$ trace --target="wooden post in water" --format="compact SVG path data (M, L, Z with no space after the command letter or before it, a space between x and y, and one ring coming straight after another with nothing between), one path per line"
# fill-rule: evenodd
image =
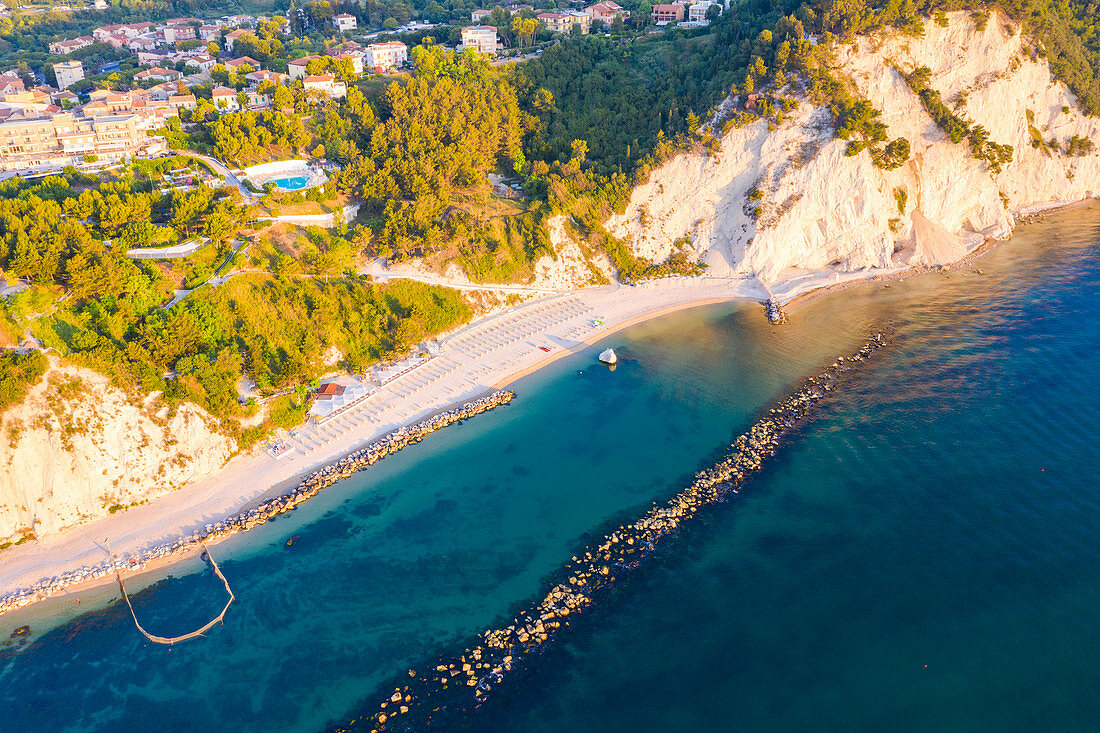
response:
M160 644L168 645L203 636L209 630L219 622L223 622L226 614L235 597L229 584L204 542L201 542L203 549L210 561L215 573L222 581L228 594L229 598L225 606L219 615L199 629L184 635L170 638L151 634L143 628L137 618L122 579L120 570L116 564L116 576L124 599L128 606L137 629L147 638L151 641ZM107 549L113 560L115 557L108 544L106 539Z

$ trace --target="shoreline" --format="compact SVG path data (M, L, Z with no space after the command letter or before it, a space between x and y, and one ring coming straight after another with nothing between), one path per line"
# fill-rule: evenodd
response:
M200 553L199 546L185 539L196 537L196 529L232 519L262 504L285 497L308 476L328 469L355 452L411 425L403 421L344 445L336 445L331 453L312 463L301 465L234 504L233 509L213 516L201 512L197 528L158 537L150 528L139 528L140 544L118 542L105 524L118 522L132 512L125 512L84 523L52 536L8 549L0 557L0 629L25 623L73 617L73 607L83 601L66 597L80 592L93 594L85 608L97 608L96 600L108 601L116 594L109 590L115 583L114 569L94 577L77 575L107 565L101 543L103 536L110 537L119 558L143 557L138 567L118 561L123 577L132 583L148 577L153 582L169 575L163 571ZM596 306L610 307L603 327L560 347L516 369L511 369L479 384L473 393L442 403L416 416L421 423L460 404L483 397L625 328L672 312L714 303L761 300L762 295L744 287L747 281L724 278L668 278L632 286L618 285L576 292ZM266 454L243 454L218 471L194 483L210 486L233 482L247 465L266 459ZM446 336L450 340L530 304L529 302L465 325ZM149 513L191 488L186 486L133 509ZM63 556L80 542L80 535L92 538L79 553L79 560ZM239 531L204 538L211 547ZM44 616L30 617L38 607L46 609ZM175 545L171 551L161 554L162 548ZM20 575L25 582L10 582ZM96 594L97 590L105 591L101 600Z
M595 606L619 577L637 569L662 541L711 506L739 493L779 450L788 436L810 418L817 406L851 378L878 351L889 345L884 332L876 331L853 353L840 356L819 373L806 376L792 393L777 400L723 451L723 456L714 463L695 472L688 486L663 502L654 502L652 508L627 525L610 525L605 535L590 542L542 582L534 598L502 618L515 617L511 624L480 631L450 652L432 658L391 678L392 689L382 682L377 708L357 707L352 720L328 728L343 733L361 730L421 730L440 722L446 727L447 716L483 704L506 679L518 673L581 614Z
M30 588L41 588L101 561L105 554L93 538L113 537L107 524L122 525L125 535L116 555L133 557L173 543L212 523L223 522L285 496L310 475L324 471L390 435L507 386L628 327L681 310L713 304L746 301L763 302L769 295L751 278L665 278L631 286L615 285L538 298L467 324L442 338L444 346L521 315L533 308L564 299L580 302L604 321L604 326L571 337L546 329L514 341L527 357L483 366L484 358L474 359L487 379L464 379L475 386L462 394L444 395L425 406L384 404L380 409L387 421L372 432L354 435L322 447L300 465L279 462L263 454L244 454L209 476L127 512L94 520L53 536L0 553L0 623L9 621L10 615L49 600L66 604L65 612L72 615L71 601L63 600L68 593L91 591L113 583L113 575L70 582L19 606L5 606L5 600ZM877 272L842 273L819 271L792 280L790 290L780 298L785 307L798 307L827 295L864 284L899 281L938 271L963 268L990 251L1000 240L988 238L956 262L939 267L909 266ZM197 554L198 549L178 545L170 554L150 558L138 568L124 570L124 577L152 576ZM1062 211L1095 203L1093 198L1019 215L1017 223L1030 223ZM260 486L245 495L231 496L242 478ZM159 521L162 507L184 514ZM556 346L548 355L536 350L538 341ZM143 522L126 523L143 509ZM216 544L235 532L206 541ZM190 500L190 506L170 507ZM260 467L259 476L249 470Z
M746 299L737 297L733 298L714 298L674 305L634 317L611 326L606 330L585 338L569 349L549 355L540 361L504 378L493 385L493 389L504 389L523 378L543 369L560 359L576 354L600 340L632 326L679 311L716 304L738 302Z
M325 467L310 473L291 490L262 501L255 508L245 508L235 515L213 523L207 523L204 528L165 544L156 545L136 554L128 553L109 555L110 559L92 567L85 566L31 587L10 592L0 597L0 614L27 606L89 583L104 581L109 583L114 575L125 573L135 575L168 565L195 554L205 545L213 545L234 535L249 531L294 508L333 484L350 476L448 426L508 403L514 399L514 392L497 391L483 398L429 417L413 425L399 429Z

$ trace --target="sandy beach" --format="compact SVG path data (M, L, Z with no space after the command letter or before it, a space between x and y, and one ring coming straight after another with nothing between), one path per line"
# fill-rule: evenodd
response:
M95 566L109 558L103 543L108 537L114 554L123 558L166 544L238 512L295 485L301 477L398 428L509 383L583 347L603 340L624 327L679 309L732 300L760 301L770 293L754 278L666 278L631 286L615 285L541 296L475 321L439 339L438 353L383 385L369 397L322 424L304 426L285 437L283 451L277 458L262 450L235 456L220 470L149 503L4 551L0 558L0 597L85 566ZM784 304L810 291L897 274L890 270L847 273L807 273L770 292ZM149 573L187 556L181 552L148 565L139 573Z

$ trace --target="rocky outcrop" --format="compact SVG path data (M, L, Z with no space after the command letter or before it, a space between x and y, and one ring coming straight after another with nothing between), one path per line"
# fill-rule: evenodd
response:
M829 110L804 103L771 132L764 120L728 132L713 156L701 152L678 156L654 171L648 182L636 188L624 213L607 222L610 232L627 240L638 254L660 262L672 253L674 240L687 235L714 275L751 274L768 283L782 282L816 269L853 270L942 264L959 259L987 238L1008 237L1019 214L1100 195L1100 121L1081 114L1071 93L1052 77L1047 61L1033 52L1032 44L1005 17L994 14L981 32L965 13L954 13L945 28L928 21L924 37L863 38L839 51L842 70L889 124L889 137L907 137L913 150L909 162L892 172L875 168L868 155L845 156L846 142L833 136ZM901 74L925 65L932 71L931 84L957 113L986 128L992 141L1014 146L1014 157L999 174L969 155L967 143L953 144L932 120ZM1084 156L1069 156L1048 146L1033 148L1034 131L1065 144L1074 134L1094 140L1098 150Z
M565 215L557 215L546 219L550 242L556 253L555 258L545 255L534 264L535 275L531 283L532 287L556 289L570 289L607 284L615 279L614 266L605 253L596 251L586 252L586 248L568 232Z
M137 401L113 386L107 378L91 370L62 365L55 358L44 376L23 401L0 416L0 430L5 438L0 443L0 542L16 541L25 536L44 536L153 498L219 469L237 448L235 441L217 432L213 419L202 410L189 403L174 409L162 404L155 394Z
M365 447L350 454L333 464L308 475L295 487L288 492L266 500L255 507L220 521L209 523L182 537L152 545L138 552L116 555L94 567L84 566L40 581L31 587L21 588L0 596L0 614L39 601L72 586L125 571L135 572L145 568L150 563L178 553L191 551L236 533L248 531L295 507L330 486L439 430L510 402L516 396L511 390L503 390L440 413L409 426L400 428Z

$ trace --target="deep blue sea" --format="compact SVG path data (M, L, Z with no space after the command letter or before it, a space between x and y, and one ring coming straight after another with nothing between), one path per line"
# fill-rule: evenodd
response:
M778 397L889 321L895 342L821 408L738 497L708 509L660 548L475 713L451 718L446 728L474 731L760 731L1097 730L1100 724L1100 216L1096 207L1072 210L1027 227L965 269L837 292L795 307L790 326L770 327L756 305L707 307L681 312L628 329L516 383L516 402L441 432L338 485L279 520L213 548L238 597L222 628L171 649L149 644L136 632L125 606L82 593L44 610L0 619L0 731L313 731L376 707L387 681L465 641L543 591L543 580L614 519L630 520L675 493ZM135 608L150 632L171 636L199 626L224 604L223 588L195 559L134 594ZM614 372L595 364L595 353L612 345L623 360ZM31 623L31 638L7 640L13 622Z

